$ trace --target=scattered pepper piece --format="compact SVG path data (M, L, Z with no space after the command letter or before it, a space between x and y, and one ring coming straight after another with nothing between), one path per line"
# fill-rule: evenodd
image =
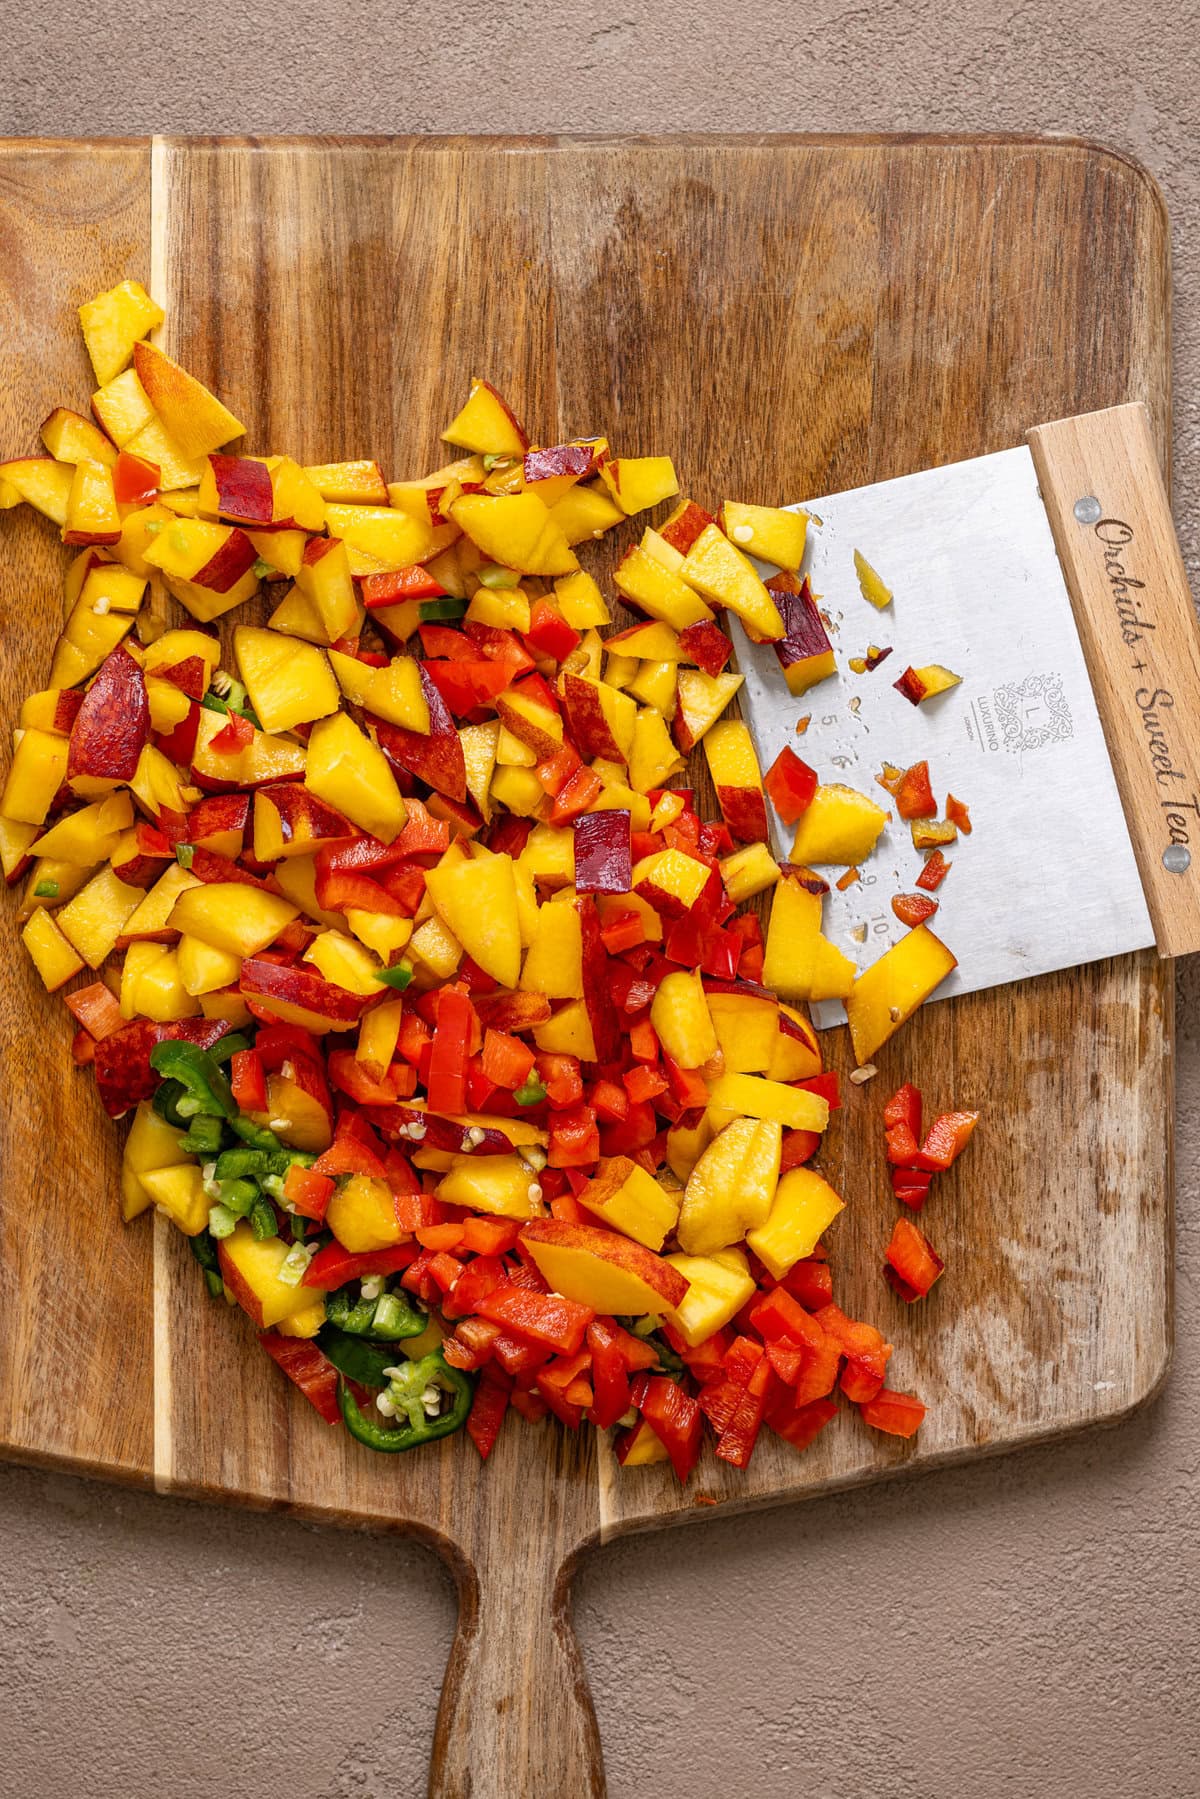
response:
M937 901L920 894L901 894L893 896L890 906L894 914L902 923L911 928L930 919L939 909Z
M860 869L856 866L852 866L843 873L836 883L837 890L843 892L861 879Z
M930 781L928 761L922 760L905 770L889 789L896 800L898 816L906 820L917 820L935 817L937 808Z
M817 772L785 745L765 775L763 785L774 808L785 825L793 825L809 807L819 785Z
M936 849L928 856L921 874L917 878L916 885L926 891L936 891L949 872L952 864L946 861L940 850Z
M946 813L947 819L953 821L962 835L971 835L972 827L968 808L952 794L948 794L946 802Z
M927 1295L944 1270L945 1264L928 1239L911 1220L901 1217L896 1222L891 1239L885 1252L884 1274L889 1284L909 1304Z

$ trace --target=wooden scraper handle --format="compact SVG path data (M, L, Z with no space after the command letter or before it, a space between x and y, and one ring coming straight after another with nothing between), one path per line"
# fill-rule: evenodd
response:
M1027 436L1079 632L1160 955L1173 957L1200 950L1200 634L1146 407L1138 402L1033 428Z

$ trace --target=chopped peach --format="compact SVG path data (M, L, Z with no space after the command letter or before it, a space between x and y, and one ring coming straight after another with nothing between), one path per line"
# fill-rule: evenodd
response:
M862 863L871 853L887 821L888 814L866 795L842 784L819 785L809 806L799 819L790 855L791 862L796 865L830 864L849 867Z
M127 367L137 342L162 323L165 315L140 282L127 280L80 305L79 316L84 339L97 381L103 385L113 380Z
M908 1019L957 965L957 958L924 924L916 926L857 977L845 1001L855 1058L860 1065L868 1062L897 1029Z
M674 1228L679 1212L679 1196L666 1191L658 1181L642 1167L626 1156L602 1159L593 1178L578 1194L579 1202L615 1228L652 1251L659 1252L667 1236Z
M92 421L69 409L58 406L43 422L40 433L47 450L58 462L73 464L89 460L112 468L117 460L117 449L107 436Z
M781 1281L795 1262L812 1254L824 1232L842 1210L845 1203L817 1171L807 1167L796 1167L785 1173L779 1181L770 1213L765 1223L747 1233L747 1243L774 1278Z
M757 641L769 641L784 637L784 626L775 602L748 560L715 525L709 525L699 536L689 550L680 571L680 578L714 604L724 606L739 616Z
M522 458L530 442L511 409L495 388L479 377L473 377L467 402L442 434L443 441L483 455Z
M607 460L600 467L600 477L618 505L627 516L655 505L679 493L678 479L670 456L633 458L615 458Z
M234 955L248 957L267 947L297 915L297 907L275 894L238 882L207 882L191 888L179 895L170 918L170 927Z
M133 347L134 367L148 398L166 430L185 456L198 458L206 456L244 433L244 427L202 384L156 347L139 341Z
M718 1051L718 1040L699 972L679 970L670 973L660 982L651 1005L650 1018L665 1051L681 1068L692 1069L707 1063Z
M672 1254L666 1259L689 1283L688 1290L681 1302L666 1314L667 1319L679 1332L690 1347L696 1347L731 1321L756 1291L745 1253L736 1247L715 1250L707 1256Z
M84 967L83 960L47 910L39 908L31 914L22 931L22 940L47 991L56 991Z
M729 703L742 687L744 678L740 673L725 672L714 676L693 668L680 668L678 678L678 706L673 728L676 743L685 754L693 748L716 722Z
M720 523L728 537L741 551L786 570L797 571L804 557L808 516L801 512L726 501L721 509Z
M892 602L893 596L892 592L858 550L854 550L853 558L855 570L863 597L877 609L883 610Z
M339 712L319 721L313 728L308 744L305 785L361 828L390 844L403 826L407 813L391 768L377 745L364 735L347 715Z
M747 1229L764 1223L769 1214L779 1174L783 1132L778 1122L740 1116L721 1129L696 1162L687 1180L676 1235L685 1254L707 1256L740 1240Z
M636 1316L657 1313L681 1302L688 1288L685 1277L649 1250L613 1231L551 1219L532 1223L523 1230L522 1240L550 1289L602 1313Z

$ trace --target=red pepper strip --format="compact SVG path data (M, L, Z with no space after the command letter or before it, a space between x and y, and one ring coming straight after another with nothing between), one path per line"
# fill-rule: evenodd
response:
M831 1393L837 1381L842 1355L840 1346L828 1337L825 1346L808 1363L801 1373L793 1388L793 1397L797 1406L808 1404Z
M525 1084L535 1064L534 1052L518 1038L503 1031L487 1028L485 1032L482 1053L482 1071L494 1086L503 1088L511 1092Z
M913 1084L905 1082L891 1097L884 1108L883 1121L885 1130L900 1124L907 1125L914 1137L919 1137L921 1129L922 1105L921 1093Z
M849 1358L846 1362L839 1385L849 1400L860 1404L873 1398L883 1389L884 1373L876 1371L875 1367L862 1358Z
M935 1119L921 1147L918 1167L933 1170L948 1169L968 1143L978 1121L979 1113L974 1111L960 1111L941 1115Z
M636 1066L626 1071L622 1076L622 1083L629 1100L635 1103L650 1101L668 1089L668 1083L664 1075L647 1061L639 1061Z
M504 1369L517 1380L530 1384L537 1370L548 1358L552 1351L543 1343L530 1342L503 1331L494 1339L493 1355Z
M464 1268L464 1264L454 1256L445 1251L430 1253L426 1271L443 1294L447 1293L456 1283Z
M631 1401L629 1371L621 1351L619 1327L602 1318L597 1318L587 1326L586 1339L592 1362L593 1401L589 1415L596 1428L606 1429L615 1424L629 1408Z
M728 1423L719 1438L715 1452L718 1458L738 1468L745 1468L750 1461L768 1405L772 1403L781 1384L768 1358L764 1355L755 1368Z
M242 1112L266 1112L268 1108L268 1098L265 1069L262 1056L255 1048L234 1053L231 1064L231 1088L234 1101Z
M664 1375L647 1379L638 1398L638 1409L667 1449L676 1475L681 1484L686 1482L699 1456L703 1429L703 1415L696 1400L685 1393L679 1385Z
M813 1258L807 1258L794 1264L784 1277L780 1284L790 1293L809 1311L815 1311L832 1301L832 1275L827 1263Z
M450 987L441 990L427 1085L429 1110L446 1115L460 1114L466 1110L466 1075L473 1031L478 1030L478 1021L471 1002L466 995Z
M335 1190L335 1183L331 1179L297 1163L293 1163L284 1179L283 1195L291 1211L319 1223L323 1222L329 1202Z
M918 1143L911 1127L905 1121L893 1125L885 1131L887 1160L893 1167L915 1168L920 1151Z
M558 1110L567 1110L582 1101L583 1089L579 1060L574 1055L542 1052L535 1055L535 1062L551 1108Z
M772 805L785 825L793 825L808 808L815 794L818 784L817 772L785 746L764 777L763 785Z
M912 1437L925 1417L927 1408L915 1396L884 1388L876 1397L860 1406L860 1413L865 1422L878 1430L905 1438Z
M499 1327L485 1320L469 1317L459 1324L454 1335L443 1340L443 1352L452 1365L467 1372L480 1368L492 1358L494 1343L500 1335Z
M388 1275L405 1269L417 1259L419 1252L413 1243L399 1244L386 1249L366 1252L349 1252L338 1243L331 1242L316 1252L302 1278L301 1285L332 1291L352 1280L375 1275Z
M311 1403L326 1423L337 1424L342 1420L338 1401L338 1371L317 1346L309 1339L286 1337L273 1329L260 1333L259 1341L264 1349Z
M927 859L921 873L917 878L916 886L926 891L935 891L950 871L951 865L945 858L940 850L935 849Z
M328 1072L333 1085L358 1104L368 1106L385 1106L393 1104L397 1095L387 1079L377 1079L368 1072L365 1064L357 1060L352 1051L336 1050L330 1052L328 1058Z
M542 1374L540 1370L535 1382L536 1390L551 1413L555 1416L569 1429L578 1430L582 1422L584 1409L583 1404L575 1403L551 1387L547 1389L543 1384ZM587 1404L591 1404L589 1388L589 1396Z
M493 1366L487 1364L481 1372L465 1427L483 1460L487 1459L495 1443L508 1407L511 1390L511 1379Z
M601 930L601 936L606 952L610 955L618 955L645 942L645 928L642 916L638 913L621 911L611 915Z
M78 1067L87 1066L95 1061L95 1041L86 1030L81 1027L75 1031L72 1039L71 1052L74 1064Z
M416 1238L423 1248L439 1251L456 1251L463 1246L463 1225L459 1222L455 1221L417 1227L415 1232Z
M534 1392L515 1388L511 1395L511 1404L513 1409L528 1422L537 1422L545 1417L549 1408L540 1396Z
M630 1100L624 1086L608 1079L600 1079L593 1084L589 1097L590 1103L598 1119L604 1122L619 1122L628 1116Z
M886 1261L885 1272L894 1272L900 1284L897 1289L909 1303L927 1294L944 1270L944 1262L921 1231L908 1219L902 1217L896 1220L892 1236L885 1253Z
M479 1306L479 1314L522 1336L561 1354L575 1354L582 1345L587 1326L595 1316L593 1309L558 1296L530 1291L510 1280L484 1297Z
M362 584L363 605L369 610L395 605L405 600L435 598L445 594L445 588L421 565L411 565L400 569L366 576Z

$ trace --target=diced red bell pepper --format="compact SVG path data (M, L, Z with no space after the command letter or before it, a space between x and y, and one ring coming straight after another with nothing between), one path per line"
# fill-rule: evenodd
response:
M641 914L631 911L621 911L610 916L602 927L601 936L606 952L612 956L616 956L645 942L645 925Z
M405 1269L415 1261L419 1252L413 1243L405 1243L370 1252L349 1252L338 1243L332 1242L319 1249L309 1264L300 1284L307 1286L332 1291L352 1280L378 1275L388 1275Z
M344 1133L335 1137L334 1141L317 1159L312 1166L317 1174L329 1177L351 1174L380 1178L386 1173L384 1159L368 1144L355 1135Z
M335 1189L334 1181L299 1163L293 1163L285 1176L283 1188L284 1199L292 1212L319 1223L323 1222L329 1202Z
M819 784L817 772L795 754L790 747L785 746L764 777L763 786L774 808L785 825L793 825L809 807Z
M406 800L407 819L404 828L388 848L389 858L382 866L389 867L396 866L399 861L420 855L439 856L449 847L450 833L448 821L433 816L422 802L413 795Z
M481 1371L465 1427L483 1460L487 1459L497 1439L509 1402L512 1384L510 1378L489 1363Z
M585 765L575 770L557 791L550 813L549 821L552 826L564 826L575 821L581 814L586 814L601 793L602 783L594 771Z
M751 1459L768 1405L772 1403L782 1386L768 1358L764 1355L756 1366L739 1398L732 1415L719 1437L715 1451L717 1458L739 1468L745 1468Z
M510 1400L513 1409L528 1422L537 1422L545 1417L549 1409L540 1395L534 1392L514 1387Z
M793 1396L797 1406L808 1404L831 1393L837 1381L842 1359L841 1347L828 1337L824 1347L807 1361L794 1385Z
M254 1048L234 1053L231 1064L231 1087L233 1098L239 1109L244 1112L264 1112L268 1110L268 1097L265 1068L261 1054Z
M709 1097L709 1089L700 1069L681 1069L664 1050L661 1055L670 1093L685 1110L706 1107Z
M796 1405L793 1394L789 1393L782 1396L772 1407L767 1416L768 1426L798 1450L805 1450L836 1414L838 1408L834 1400L818 1399L804 1405Z
M841 1109L840 1086L840 1075L834 1070L828 1070L817 1075L799 1080L794 1083L795 1087L826 1099L831 1112Z
M686 1482L700 1454L703 1426L703 1415L696 1400L685 1393L681 1386L665 1376L655 1376L647 1381L639 1397L638 1407L668 1451L675 1474L681 1484Z
M628 1115L630 1100L624 1086L608 1079L600 1079L593 1083L589 1095L589 1102L599 1122L620 1122Z
M524 642L538 657L551 659L560 663L577 648L581 640L579 633L570 626L556 606L548 598L540 598L533 603L530 614L530 629L524 633Z
M544 1343L530 1340L502 1330L494 1340L492 1353L501 1366L517 1381L531 1381L536 1371L549 1357L552 1352L549 1346Z
M915 1396L884 1388L876 1397L860 1406L860 1413L865 1422L878 1430L905 1438L911 1437L918 1429L926 1414L927 1408Z
M906 1082L891 1097L884 1108L883 1121L885 1131L897 1125L906 1125L914 1136L919 1138L921 1130L922 1100L920 1091L911 1083Z
M472 1038L479 1030L478 1018L468 997L454 988L441 989L427 1083L428 1110L445 1115L457 1115L466 1111L466 1076L468 1059L472 1051Z
M265 1350L314 1407L326 1423L337 1424L342 1420L337 1395L339 1378L337 1369L311 1339L284 1336L274 1329L260 1333L259 1342Z
M88 1066L95 1061L95 1039L81 1026L74 1033L71 1046L72 1059L76 1067Z
M949 1168L965 1147L975 1129L979 1116L979 1112L966 1110L936 1116L920 1148L919 1167L931 1170L943 1170Z
M892 1236L885 1253L885 1273L894 1289L909 1303L926 1295L944 1270L945 1264L923 1233L908 1219L902 1217L896 1220Z
M720 1436L733 1416L741 1395L765 1352L762 1345L745 1336L738 1336L730 1345L724 1356L719 1370L703 1386L698 1396L698 1403Z
M362 583L362 597L364 605L369 611L398 604L404 601L441 597L445 592L444 587L420 565L411 565L400 569L366 576Z
M456 1257L444 1250L440 1250L431 1254L426 1265L429 1274L443 1294L447 1293L456 1283L464 1269L464 1264Z
M890 1172L893 1192L896 1199L914 1211L920 1211L927 1201L933 1176L931 1171L914 1168L892 1168Z
M479 1315L501 1325L505 1331L513 1331L560 1354L575 1354L582 1345L587 1326L595 1316L594 1309L556 1295L533 1292L511 1280L485 1296L478 1308Z
M815 1355L825 1345L826 1333L818 1322L784 1286L777 1286L752 1305L749 1315L751 1325L767 1343L777 1343L789 1348L805 1350Z
M498 1255L475 1255L469 1263L467 1263L446 1295L443 1310L447 1318L460 1318L476 1313L482 1300L506 1281L505 1269Z
M919 1146L913 1131L907 1123L901 1122L891 1126L885 1133L887 1161L894 1167L912 1167L916 1165L919 1152Z
M511 1092L524 1085L535 1065L534 1052L518 1038L505 1032L489 1028L485 1032L482 1054L482 1070L493 1085Z
M622 1354L617 1335L620 1328L598 1317L587 1326L586 1338L592 1359L593 1400L590 1415L592 1422L600 1429L610 1428L629 1408L631 1401L630 1371Z
M625 1119L602 1126L600 1133L600 1152L606 1156L628 1155L635 1156L653 1144L658 1132L654 1106L650 1101L631 1101Z
M596 1114L590 1106L581 1103L563 1111L552 1113L549 1120L549 1137L548 1160L551 1168L588 1167L599 1158L601 1151Z
M583 1098L583 1085L578 1057L567 1054L540 1052L535 1057L539 1078L546 1090L549 1105L556 1110L566 1110L578 1104Z
M351 1050L335 1050L330 1052L328 1059L328 1072L334 1086L358 1104L366 1106L386 1106L394 1103L398 1096L387 1078L377 1079L368 1072L367 1065L357 1059Z
M951 865L945 858L940 850L936 849L928 856L921 872L916 879L916 886L926 891L936 891L949 872Z
M653 1100L668 1088L667 1078L657 1069L649 1066L647 1062L639 1062L635 1067L626 1071L622 1076L622 1083L629 1100L635 1103Z
M425 660L422 665L454 716L463 717L480 707L489 706L509 685L510 669L502 663L482 659L478 661Z
M238 713L230 712L227 716L227 723L213 736L209 747L218 754L231 754L243 750L252 742L255 734L254 728L251 722Z
M808 1162L821 1145L822 1137L818 1132L797 1129L785 1132L783 1140L780 1168L781 1175Z
M571 1356L556 1356L542 1366L537 1383L538 1390L546 1398L551 1392L567 1398L570 1389L579 1378L590 1376L592 1364L591 1352L586 1346ZM592 1397L589 1393L588 1405L592 1404Z
M417 1227L414 1233L422 1248L438 1251L457 1252L463 1245L463 1227L460 1221L451 1221Z
M390 894L379 882L366 874L355 872L323 871L318 865L315 877L315 894L318 905L327 910L344 912L352 908L399 917L411 917L413 909L405 901Z
M502 1256L515 1246L521 1227L518 1221L492 1217L472 1217L463 1220L463 1246L466 1251L482 1258Z
M809 1311L815 1311L832 1301L833 1286L831 1270L826 1262L813 1258L807 1258L794 1264L783 1277L781 1284Z

